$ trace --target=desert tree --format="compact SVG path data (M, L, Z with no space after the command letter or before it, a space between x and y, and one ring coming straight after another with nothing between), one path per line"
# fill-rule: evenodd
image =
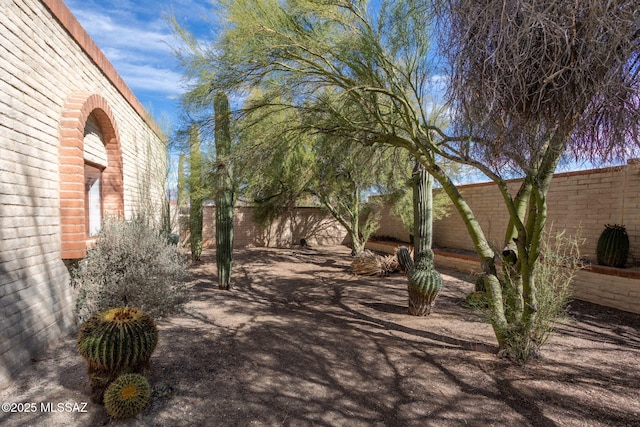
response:
M384 187L384 180L397 180L400 171L406 167L405 158L398 156L391 150L376 146L363 146L352 140L345 140L343 136L325 135L320 134L315 137L314 152L315 160L312 165L313 179L308 185L306 190L316 197L338 222L347 230L351 243L352 255L362 252L370 236L379 228L380 214L379 198L371 197L379 188Z
M391 187L398 188L392 183L404 177L400 172L406 169L407 158L386 147L367 147L342 137L338 141L333 135L312 132L299 112L274 106L270 109L260 108L258 118L246 113L242 121L244 129L241 146L237 151L242 163L248 166L241 168L246 179L245 193L256 205L259 219L266 223L281 215L288 213L300 202L317 204L327 210L344 228L349 236L354 254L362 252L366 242L378 226L379 216L375 199L368 200L368 194ZM267 118L265 113L270 110Z
M271 92L289 95L277 104L312 117L315 132L350 138L364 145L384 144L408 150L440 185L463 220L479 257L490 303L493 327L501 351L524 361L539 351L532 331L538 326L535 273L546 216L546 196L555 168L564 154L577 154L606 159L628 155L638 146L639 109L638 8L630 1L522 1L518 2L486 1L387 1L303 0L288 2L269 0L219 1L229 23L211 49L191 51L192 72L206 70L214 78L198 85L199 92L220 86L242 92L268 83L279 86ZM511 220L503 240L512 261L505 263L513 280L501 282L496 261L503 253L492 244L462 194L442 165L443 158L474 167L498 185ZM434 84L448 71L434 68L433 17L437 11L438 32L446 35L437 45L449 65L447 104L441 111L451 116L452 125L442 129L432 117ZM522 187L511 195L506 179L522 177ZM250 106L254 109L274 106L268 99ZM513 351L514 342L523 348Z
M494 262L495 250L477 245L483 261L483 273L493 306L493 325L503 349L518 359L526 359L539 351L533 332L539 324L536 273L547 215L546 197L555 169L563 156L605 160L623 159L637 149L640 118L640 12L635 1L556 1L529 0L516 2L457 0L445 0L437 4L443 38L439 40L450 66L448 96L456 120L455 133L471 135L468 140L444 142L441 149L450 157L478 168L498 185L511 220L504 236L504 254L508 280L499 281ZM517 192L511 195L504 178L507 170L524 179ZM474 224L467 221L471 234L479 235ZM515 342L521 348L508 347Z

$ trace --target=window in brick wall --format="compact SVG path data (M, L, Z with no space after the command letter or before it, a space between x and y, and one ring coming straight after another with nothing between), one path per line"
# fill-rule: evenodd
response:
M85 223L87 235L89 237L97 235L101 228L102 216L102 169L98 167L85 163L84 173L85 185Z

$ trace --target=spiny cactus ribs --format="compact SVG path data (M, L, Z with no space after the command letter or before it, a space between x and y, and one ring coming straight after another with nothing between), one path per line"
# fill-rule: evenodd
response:
M597 243L597 258L598 264L619 268L623 268L626 264L629 251L629 238L624 225L613 224L613 225L607 224Z
M78 334L77 343L78 352L88 362L88 374L91 385L91 397L94 402L101 402L106 388L117 376L123 373L143 373L148 370L150 358L158 342L158 332L155 322L152 317L140 310L129 307L121 307L102 312L90 318L82 325Z
M151 389L147 380L144 376L137 374L123 374L110 384L106 390L104 396L104 402L107 413L114 418L130 418L141 412L146 406L150 400L151 394Z
M228 160L223 160L231 154L230 115L229 102L226 94L222 92L217 92L214 97L215 127L215 137L216 155L218 159L216 178L218 189L216 197L216 259L219 282L217 286L221 289L230 289L232 285L230 276L232 269L234 194L231 165L227 164Z
M434 256L432 251L428 249L418 254L414 263L407 248L401 247L398 251L398 259L408 278L408 289L409 299L408 310L409 314L417 316L425 316L429 314L442 287L443 283L441 275L435 269L433 263Z
M158 332L155 322L152 317L140 310L129 307L124 307L108 310L92 317L81 326L78 336L78 342L77 347L80 354L86 359L90 366L114 371L126 367L133 367L141 363L148 361L158 342Z

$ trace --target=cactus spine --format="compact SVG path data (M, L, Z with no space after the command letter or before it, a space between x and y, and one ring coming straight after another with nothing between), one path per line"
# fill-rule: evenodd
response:
M599 264L609 266L620 268L625 267L629 251L629 238L624 225L613 224L613 225L607 224L600 237L597 243L597 260Z
M105 408L108 414L114 418L130 418L136 415L142 411L150 401L151 393L151 389L147 380L144 376L137 374L123 374L108 386L105 392L104 399Z
M126 372L142 373L148 369L150 358L158 342L158 332L155 322L152 317L140 310L129 307L121 307L102 312L88 319L80 328L77 339L77 347L79 354L88 362L88 373L92 390L92 399L97 402L101 401L106 387L120 374Z
M417 255L432 248L432 218L433 204L432 191L433 179L426 171L422 165L417 162L412 173L413 189L414 232L414 244L415 248L414 255L417 259Z
M226 94L219 92L214 96L215 128L215 141L217 161L216 179L217 183L216 194L216 261L219 281L218 285L220 289L231 289L231 283L230 279L232 262L233 236L233 225L234 195L229 157L231 153L230 119L229 104Z
M414 270L414 263L411 255L409 251L406 247L402 246L398 248L397 255L398 261L401 268L407 276Z

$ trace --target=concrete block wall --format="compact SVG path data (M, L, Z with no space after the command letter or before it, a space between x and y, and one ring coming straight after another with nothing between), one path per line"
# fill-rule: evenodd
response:
M343 227L331 216L319 208L309 207L299 207L295 209L292 215L278 218L265 228L253 220L253 207L244 207L236 207L234 214L234 248L255 247L289 247L300 243L300 239L305 239L309 245L339 245L347 242L347 234ZM203 247L215 248L215 206L205 206L203 214Z
M144 206L158 204L163 194L163 179L165 167L164 145L156 129L133 94L72 15L61 0L3 0L0 16L0 148L0 386L48 345L74 328L72 310L74 293L69 283L69 274L61 255L60 155L61 123L65 102L77 92L97 94L106 101L112 111L122 150L125 216L130 217Z
M595 262L597 241L606 224L622 224L626 226L630 241L629 267L640 267L640 160L632 159L622 166L555 174L548 195L548 225L558 232L564 230L571 235L578 235L583 242L580 248L581 256ZM632 270L610 269L594 266L591 270L581 270L574 279L573 286L575 298L640 314L640 271L636 268ZM436 253L436 265L477 273L480 269L478 259L454 253L446 249L476 252L465 227L457 212L453 211L446 217L433 222L434 244L445 250ZM459 190L469 204L492 244L501 249L508 220L508 214L497 187L492 183L462 185ZM387 230L386 225L392 223L384 214L377 234L390 236L394 231L393 226ZM508 183L511 194L516 194L520 184L520 180L514 180Z
M572 290L575 298L586 301L631 312L640 314L640 276L640 272L633 272L639 274L619 275L598 271L594 271L594 269L586 269L578 271L572 283Z
M548 225L557 231L566 230L568 234L580 236L584 241L581 247L581 256L595 260L597 241L606 224L624 224L629 235L631 251L629 265L640 263L640 165L637 160L630 160L627 165L615 167L555 174L548 195ZM492 183L461 185L460 192L465 197L491 242L500 249L504 243L504 234L508 221L508 214L497 187ZM474 251L474 249L463 222L455 211L448 216L434 222L434 242L437 246ZM509 181L510 194L516 194L520 184L520 180Z
M390 237L399 241L408 242L410 238L409 233L400 219L393 214L391 204L382 204L378 211L380 215L379 227L377 231L373 233L373 236Z

